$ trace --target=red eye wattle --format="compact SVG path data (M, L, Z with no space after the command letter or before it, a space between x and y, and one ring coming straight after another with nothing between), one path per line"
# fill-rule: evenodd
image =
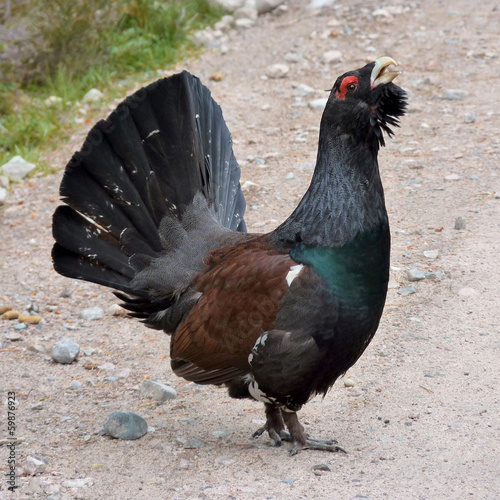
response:
M337 93L337 98L342 100L345 99L347 93L351 93L356 91L358 87L358 77L354 76L348 76L341 81L340 89Z

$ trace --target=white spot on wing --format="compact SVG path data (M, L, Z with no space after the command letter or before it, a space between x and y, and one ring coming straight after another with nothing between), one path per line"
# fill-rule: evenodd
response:
M160 130L158 129L156 129L152 131L147 135L146 139L148 139L152 136L156 134L160 133Z
M291 267L286 277L286 280L289 287L290 287L293 281L299 274L303 267L303 264L299 264Z

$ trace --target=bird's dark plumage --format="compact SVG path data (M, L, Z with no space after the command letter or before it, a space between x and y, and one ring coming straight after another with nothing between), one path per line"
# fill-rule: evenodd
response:
M62 205L54 213L53 232L56 242L52 252L55 270L66 276L87 280L113 288L132 315L171 335L171 363L175 374L201 384L225 384L234 398L252 397L265 403L267 424L254 435L267 431L276 444L289 438L295 448L306 447L336 451L333 441L321 441L306 437L295 413L314 395L325 394L338 378L355 363L375 334L384 306L388 283L390 242L389 227L377 160L378 148L384 144L383 131L391 135L406 107L405 93L391 82L398 74L387 70L393 59L382 58L360 69L343 74L335 83L321 121L317 164L310 186L292 215L270 234L247 234L243 218L245 202L239 183L240 171L233 154L231 138L218 105L198 79L185 72L149 85L125 100L110 116L93 127L82 148L68 163L61 186Z

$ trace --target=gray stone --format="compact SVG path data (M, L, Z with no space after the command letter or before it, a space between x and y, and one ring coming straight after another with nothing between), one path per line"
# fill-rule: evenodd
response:
M228 436L230 432L224 429L217 429L213 431L212 430L212 435L217 438L223 438Z
M241 18L235 20L235 27L238 28L245 29L250 28L255 25L255 21L251 19L247 18Z
M80 318L86 321L98 320L103 318L104 314L104 310L100 307L91 307L85 309L80 312Z
M324 109L327 103L328 99L329 98L319 98L321 99L316 99L312 101L309 102L308 105L311 109Z
M19 323L15 325L15 329L18 330L23 330L27 328L27 325L24 323Z
M20 156L15 156L2 166L0 168L0 173L8 177L10 180L18 182L27 177L30 172L36 167L35 165L26 161Z
M337 62L341 61L343 55L341 51L337 50L331 50L324 53L322 59L325 64L328 64L333 62Z
M0 187L0 206L5 204L6 201L8 196L8 192L6 188Z
M466 114L464 118L464 122L467 123L473 123L476 121L476 117L474 113L469 113L471 112L467 113Z
M83 384L80 382L76 380L73 380L70 384L70 388L73 390L78 390L82 388Z
M202 440L195 438L187 440L183 447L185 448L183 449L197 449L201 448L205 446L205 444Z
M80 347L79 344L65 337L63 337L59 343L53 348L52 353L52 358L55 362L65 364L69 364L73 362L77 357L80 351Z
M285 64L284 64L276 63L278 64L274 64L267 67L265 73L269 78L276 79L283 78L287 75L289 71L289 67Z
M447 100L462 100L469 95L469 92L464 90L456 89L450 89L446 90L442 97L442 99Z
M5 335L5 337L6 339L12 341L18 341L22 339L22 337L20 333L16 332L10 332Z
M242 7L234 11L233 15L235 20L242 19L249 19L253 21L256 21L258 17L258 12L255 8L247 7Z
M33 457L29 456L25 460L23 467L24 470L27 475L34 475L39 473L43 473L46 469L47 465L46 463Z
M397 292L399 295L406 296L410 295L417 292L417 289L412 285L410 285L410 286L402 288Z
M407 277L410 282L414 282L423 280L427 277L426 276L424 272L416 268L412 268L407 271Z
M161 382L157 381L148 380L144 380L141 386L141 393L145 396L153 399L158 402L164 402L170 399L175 399L177 395L176 391L171 387Z
M88 477L85 478L71 479L62 482L62 486L69 488L77 488L81 487L92 486L94 482L92 478Z
M326 471L331 472L332 469L331 468L328 463L319 463L312 466L312 470Z
M145 419L135 413L127 411L113 411L106 419L103 425L103 432L117 439L129 440L138 439L147 433L148 425Z
M285 179L288 180L294 179L295 176L293 172L290 172L286 174Z
M292 52L288 52L284 57L285 61L287 62L294 63L298 63L304 61L304 56L300 53Z
M466 228L465 220L461 217L457 217L455 221L454 228L456 230L462 230Z
M309 86L305 84L299 84L295 89L295 95L300 96L305 96L310 94L314 92L314 89Z

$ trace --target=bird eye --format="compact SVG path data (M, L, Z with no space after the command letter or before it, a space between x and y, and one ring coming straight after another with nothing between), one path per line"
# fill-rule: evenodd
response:
M351 93L355 91L357 87L354 83L351 83L346 86L346 91Z

